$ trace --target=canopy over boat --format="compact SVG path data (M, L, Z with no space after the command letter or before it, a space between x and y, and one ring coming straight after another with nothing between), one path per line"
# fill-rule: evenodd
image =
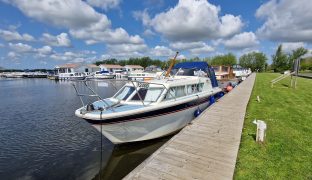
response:
M198 62L184 62L176 64L173 68L173 72L177 72L179 69L183 69L194 70L199 71L200 70L206 73L209 77L211 81L212 85L212 87L218 87L218 83L216 78L215 73L213 68L209 66L207 62L203 62L202 61ZM189 72L187 72L183 74L186 75L190 75Z
M208 66L207 62L182 62L184 63L179 63L174 66L173 69L181 69L179 68L186 69L192 69L201 70L205 72L207 72L209 68L209 64Z

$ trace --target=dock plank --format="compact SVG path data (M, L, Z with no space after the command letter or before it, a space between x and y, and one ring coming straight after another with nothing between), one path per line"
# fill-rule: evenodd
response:
M131 179L141 180L142 179L194 179L232 179L234 173L236 160L240 142L246 108L249 100L254 83L256 74L252 74L243 82L237 87L220 99L212 106L207 109L198 117L155 152L147 159L125 177L126 180Z

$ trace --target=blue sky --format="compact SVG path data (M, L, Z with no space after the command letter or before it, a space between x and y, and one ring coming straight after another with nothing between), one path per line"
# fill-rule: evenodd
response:
M312 3L308 0L297 1L289 0L236 0L234 4L232 0L172 0L168 1L162 0L66 0L31 0L27 1L21 0L0 0L0 66L7 68L53 68L56 64L77 63L91 63L97 60L108 58L122 59L132 57L150 56L150 57L165 60L174 55L176 51L180 52L179 58L208 57L233 52L238 58L243 54L254 51L264 52L270 60L278 44L283 44L284 50L287 54L294 49L302 46L310 50L312 39Z

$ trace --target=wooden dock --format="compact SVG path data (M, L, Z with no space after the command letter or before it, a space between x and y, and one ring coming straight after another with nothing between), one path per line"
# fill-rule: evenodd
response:
M205 179L232 179L234 173L237 155L239 147L245 114L246 109L254 83L256 74L252 74L247 79L212 106L206 110L196 119L171 139L123 179Z

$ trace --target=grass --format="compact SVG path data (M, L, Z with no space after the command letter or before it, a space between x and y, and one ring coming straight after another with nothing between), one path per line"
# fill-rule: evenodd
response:
M242 136L234 178L235 179L312 179L312 79L298 78L297 89L290 88L290 78L287 78L278 83L272 89L269 82L280 75L271 73L258 73L256 79L252 94L247 109ZM266 139L265 143L259 144L255 142L256 125L251 122L255 119L264 120L267 124ZM257 94L260 96L261 102L256 101Z

